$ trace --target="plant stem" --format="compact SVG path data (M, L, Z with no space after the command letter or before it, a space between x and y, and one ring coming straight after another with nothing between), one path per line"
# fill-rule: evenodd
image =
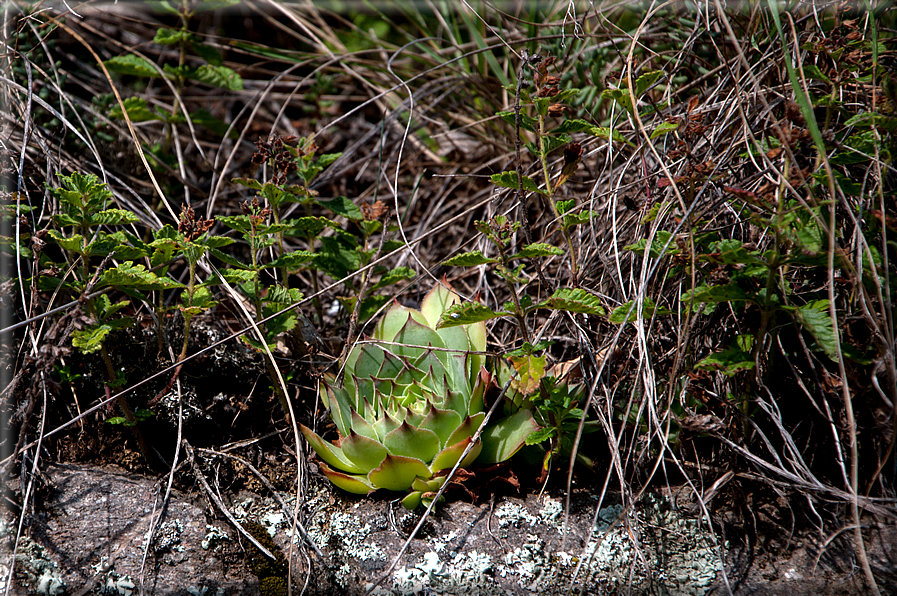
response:
M562 217L557 208L554 200L549 169L546 143L545 126L545 117L540 115L539 118L539 128L538 133L540 145L540 160L542 165L547 201L555 218L559 223L560 229L569 250L570 267L574 285L577 285L577 264L573 244L569 234L568 228L564 225Z

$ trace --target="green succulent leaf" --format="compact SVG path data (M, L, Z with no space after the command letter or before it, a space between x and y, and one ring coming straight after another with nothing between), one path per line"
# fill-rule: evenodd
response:
M366 473L363 469L359 467L349 460L340 447L336 446L322 438L310 429L301 424L299 424L300 430L305 438L319 456L327 463L346 472L355 474Z
M416 428L410 425L407 420L403 424L386 435L383 440L383 444L390 454L401 456L415 457L425 462L431 461L438 452L440 445L439 439L434 432L425 428Z
M375 468L379 467L388 454L387 448L382 443L377 440L358 434L353 429L348 437L342 440L341 447L343 454L356 466L362 470L368 472Z
M377 489L366 477L348 474L332 469L324 463L318 465L321 470L334 485L350 493L366 495Z
M373 470L368 474L368 479L374 487L397 491L407 490L418 477L428 478L432 475L426 464L418 458L394 455L387 455L380 467Z
M525 445L527 437L533 432L539 429L537 422L533 419L532 414L529 410L519 410L518 412L485 429L481 436L483 448L478 459L479 462L490 464L499 463L508 459Z
M435 474L440 471L453 468L461 459L467 446L471 444L472 439L468 437L445 448L434 457L429 469ZM459 468L465 468L473 463L479 456L482 451L483 445L482 441L477 441L468 454L460 464Z

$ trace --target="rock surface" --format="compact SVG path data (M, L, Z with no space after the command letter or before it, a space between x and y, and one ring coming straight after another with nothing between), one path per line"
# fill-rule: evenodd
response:
M854 594L860 589L852 578L834 583L824 563L815 567L810 549L799 547L791 560L762 561L747 568L739 559L746 551L720 544L696 518L681 515L666 498L647 496L634 513L622 515L621 506L607 502L595 516L596 498L584 493L573 496L567 535L563 537L564 503L558 497L530 495L525 499L504 498L478 505L456 501L442 508L412 543L394 570L386 572L418 518L394 502L373 498L350 498L324 483L311 490L300 510L310 535L329 560L324 561L292 537L290 517L276 500L250 493L238 494L230 500L231 511L240 522L257 522L271 538L263 540L281 554L291 554L294 594L362 594L373 587L373 594L566 594L571 587L574 594L724 594L720 550L727 552L727 573L738 594ZM185 495L174 491L165 514L158 520L165 486L112 467L54 465L45 470L49 483L18 544L12 594L229 595L286 593L283 578L259 578L247 562L254 548L209 506L203 494ZM881 536L874 560L879 569L888 564L890 534ZM8 542L15 534L15 522L9 518L0 530ZM3 557L0 582L7 582L9 557ZM290 512L295 503L293 496L282 495ZM158 527L151 539L147 536L155 518Z

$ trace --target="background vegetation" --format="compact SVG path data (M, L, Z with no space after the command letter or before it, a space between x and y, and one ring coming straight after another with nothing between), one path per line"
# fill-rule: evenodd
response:
M865 555L864 529L895 515L897 403L893 294L895 290L897 67L892 4L640 3L321 3L311 4L171 1L113 5L5 4L2 232L3 474L21 475L28 489L15 500L26 511L40 461L113 461L139 471L169 472L179 482L202 470L177 466L195 447L227 468L219 480L233 487L249 480L217 451L229 445L270 474L277 485L301 492L313 480L296 423L331 432L316 388L392 298L413 305L444 275L464 298L481 302L457 313L465 321L488 320L489 350L507 390L501 409L528 408L542 427L512 464L490 472L523 490L621 490L627 504L653 485L684 484L695 490L707 518L752 533L750 510L783 498L808 531L850 542L871 591L877 582Z

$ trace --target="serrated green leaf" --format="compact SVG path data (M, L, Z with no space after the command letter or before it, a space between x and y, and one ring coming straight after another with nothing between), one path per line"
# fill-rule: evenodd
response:
M512 356L510 360L513 367L519 375L512 382L512 387L525 396L529 396L538 390L541 380L545 376L546 356L537 356L533 354L518 356Z
M575 226L579 226L591 222L597 214L589 208L587 210L574 213L567 213L564 217L564 227L569 228Z
M193 42L192 45L194 52L211 65L216 66L222 66L223 58L220 52L215 48L206 44Z
M129 287L147 291L172 289L186 286L167 277L160 277L149 271L142 264L135 265L130 261L125 261L116 267L103 272L102 280L97 287L108 286L119 288Z
M139 218L133 213L127 210L119 209L107 209L94 214L88 219L88 225L120 225L140 222Z
M108 70L127 75L150 77L157 78L161 76L155 66L150 62L144 58L133 54L129 54L122 56L114 57L103 62Z
M695 370L719 371L730 377L741 371L754 368L755 362L749 353L741 350L735 347L730 347L720 352L712 354L698 362L695 366Z
M284 254L268 264L262 268L285 267L290 270L297 269L314 260L317 255L311 251L292 251L294 252Z
M518 181L518 175L516 171L504 171L504 172L493 174L490 179L494 185L512 189L518 189L520 185ZM523 190L547 195L547 191L539 188L531 177L523 176Z
M241 77L233 70L224 66L216 66L208 64L201 65L197 68L186 66L180 66L176 67L166 64L162 69L167 73L173 76L178 76L197 81L216 87L233 91L239 91L243 89L243 82Z
M829 300L817 300L796 308L795 313L796 318L805 329L810 332L823 352L833 360L838 360L838 347L836 334L833 328L829 310Z
M482 304L474 302L468 302L453 306L442 314L440 321L437 325L437 329L447 328L475 323L492 319L507 315L509 313L497 313Z
M805 76L810 79L814 79L823 81L831 84L831 81L816 65L811 63L801 65Z
M663 71L657 70L645 73L638 77L635 87L636 97L640 97L664 74Z
M130 97L123 100L123 104L130 120L133 122L142 122L158 120L163 120L163 117L149 108L145 99L138 97ZM123 119L123 113L121 107L117 105L111 108L109 115L109 119Z
M550 132L559 134L564 133L576 133L580 132L591 131L594 127L593 125L584 120L578 119L566 119L559 126Z
M625 138L616 128L612 129L611 128L595 126L591 128L591 133L597 137L623 143L635 148L635 145Z
M232 182L254 190L261 190L263 184L255 179L240 177L230 179Z
M564 254L564 250L547 243L534 243L524 247L517 253L508 258L510 259L543 257L552 256L560 256Z
M83 237L79 234L75 234L69 237L67 237L55 230L49 230L47 235L63 249L80 255L83 248Z
M675 243L668 243L673 233L659 229L655 234L650 246L648 248L648 239L644 238L633 244L624 246L624 250L627 250L643 256L647 247L649 258L656 259L662 255L665 246L671 255L677 252ZM674 250L669 250L671 246ZM670 244L670 247L666 246Z
M520 117L520 128L535 133L538 126L538 120L521 112ZM511 125L515 125L515 111L500 111L497 115L503 120Z
M494 258L490 258L483 255L481 251L477 250L457 255L443 262L442 265L448 266L469 267L498 262L498 260Z
M153 42L162 45L173 45L181 43L183 41L190 41L193 39L193 35L189 31L175 30L163 27L158 29L154 37Z
M525 444L528 446L539 444L555 436L557 431L556 427L544 427L531 433L527 436Z
M606 311L601 304L599 298L580 288L573 289L567 288L557 289L550 298L541 303L536 306L538 308L543 308L596 315L605 315Z
M346 217L351 220L359 220L363 219L363 214L360 208L352 201L346 197L340 196L329 200L315 199L315 202L335 213Z
M391 270L381 277L379 281L370 288L370 292L374 292L380 289L407 279L412 279L416 276L416 272L412 269L408 267L399 267Z
M685 292L680 299L681 304L686 305L693 301L696 303L714 303L734 301L750 301L751 297L735 283L723 285L716 285L710 286L702 285L692 290Z
M543 145L537 143L527 142L526 145L530 152L537 156L541 156L543 151L543 146L544 144L544 155L548 155L556 150L565 146L570 142L571 138L567 135L561 135L557 136L543 136Z
M325 217L317 216L305 216L307 217L294 218L282 221L283 227L282 231L285 236L292 236L311 237L316 236L322 232L325 228L329 227L333 229L342 229L337 223Z
M679 125L676 123L665 121L657 126L651 134L650 137L652 140L658 137L669 133L677 129Z
M96 325L85 329L72 332L72 344L84 354L89 354L95 352L101 348L105 339L113 329L110 325Z

